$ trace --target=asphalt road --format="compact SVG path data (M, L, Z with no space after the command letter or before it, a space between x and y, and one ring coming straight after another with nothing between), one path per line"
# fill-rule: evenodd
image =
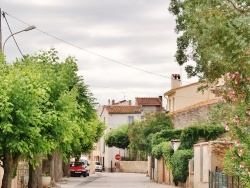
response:
M112 173L98 172L96 173L91 175L85 178L83 177L78 177L64 178L62 182L58 183L58 185L62 188L134 188L132 187L139 188L177 188L175 187L156 183L150 180L151 179L144 174L126 173Z

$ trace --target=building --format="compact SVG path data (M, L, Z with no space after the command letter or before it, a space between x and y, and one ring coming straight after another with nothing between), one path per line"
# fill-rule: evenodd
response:
M199 82L189 84L187 85L181 86L181 78L179 74L172 74L171 77L171 89L165 93L164 92L164 96L167 100L167 111L172 112L183 109L190 106L206 101L208 101L213 100L218 98L218 96L215 91L214 87L209 88L206 90L202 91L198 91L198 88L203 84ZM223 82L220 80L216 87L223 85Z
M131 99L130 101L124 100L116 103L113 99L111 103L109 99L108 105L101 106L98 110L98 115L100 121L105 123L106 127L105 134L114 129L118 128L119 126L131 123L134 121L141 121L146 113L150 113L159 112L164 110L162 106L162 96L155 98L135 98L135 105L132 105ZM99 142L95 144L95 149L92 153L92 160L96 161L100 161L103 165L105 171L111 171L111 170L115 163L115 154L119 154L123 157L127 155L125 150L113 147L111 148L105 146L104 137L102 137Z

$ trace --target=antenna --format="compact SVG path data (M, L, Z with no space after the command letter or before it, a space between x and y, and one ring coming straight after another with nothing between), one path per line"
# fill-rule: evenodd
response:
M126 97L125 95L125 92L123 92L124 96L124 101Z
M180 86L182 86L182 66L180 64Z

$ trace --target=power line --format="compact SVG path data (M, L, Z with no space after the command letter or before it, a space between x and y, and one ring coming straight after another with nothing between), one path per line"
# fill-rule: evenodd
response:
M17 47L22 56L23 56L23 55L20 48L19 49L19 45L18 45L16 40L12 32L6 17L5 14L5 12L2 13L2 14L5 19L7 25L12 36L13 40L14 40ZM4 49L3 48L3 50L4 50Z
M99 54L85 49L71 43L57 37L53 35L41 30L41 29L36 28L36 30L37 30L44 34L53 38L66 44L74 47L78 49L86 52L99 57L115 63L131 68L137 70L142 71L146 73L162 77L166 78L170 78L172 77L162 75L157 73L152 72L142 69L129 65L123 63L110 58L104 56ZM6 14L15 19L29 26L31 25L13 16L6 12L5 12ZM186 81L182 81L182 82L191 83L191 82Z

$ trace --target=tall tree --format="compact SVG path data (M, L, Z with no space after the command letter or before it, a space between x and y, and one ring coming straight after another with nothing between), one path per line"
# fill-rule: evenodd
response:
M249 137L250 127L249 122L250 108L249 104L250 94L249 90L250 86L250 68L249 70L250 58L250 1L246 0L213 0L209 1L197 0L171 0L169 9L176 17L176 30L180 35L177 40L178 49L175 56L177 61L180 65L186 64L190 60L195 61L196 66L186 66L186 70L189 76L197 76L202 80L210 83L223 76L225 85L221 90L221 101L226 103L225 106L220 106L220 113L224 118L219 117L221 123L225 125L230 137L234 144L226 156L225 169L230 174L240 176L242 187L250 187L249 169L250 165L249 155L250 147Z
M169 9L176 17L176 27L175 29L179 36L177 40L177 50L175 56L179 65L188 64L192 60L197 64L194 66L190 64L185 67L189 77L198 76L200 80L212 82L218 78L220 78L228 72L234 71L244 64L248 64L250 57L249 49L250 47L250 15L250 2L246 0L213 0L209 1L199 0L171 0Z
M92 148L93 143L101 136L104 126L98 122L95 114L93 98L81 78L77 74L77 66L74 58L70 57L65 60L65 62L60 62L56 52L53 48L52 50L43 52L37 55L27 56L22 61L18 60L12 65L7 65L3 58L1 60L1 79L5 81L0 83L2 88L0 89L2 100L0 102L2 108L0 126L1 133L0 144L0 156L3 162L4 171L3 188L9 188L11 185L11 180L15 175L14 173L18 163L18 159L22 156L28 157L30 163L30 167L35 169L37 165L42 161L37 156L52 154L58 149L66 156L74 151L74 145L81 153L85 149ZM36 181L40 180L30 177L29 187L41 187Z

